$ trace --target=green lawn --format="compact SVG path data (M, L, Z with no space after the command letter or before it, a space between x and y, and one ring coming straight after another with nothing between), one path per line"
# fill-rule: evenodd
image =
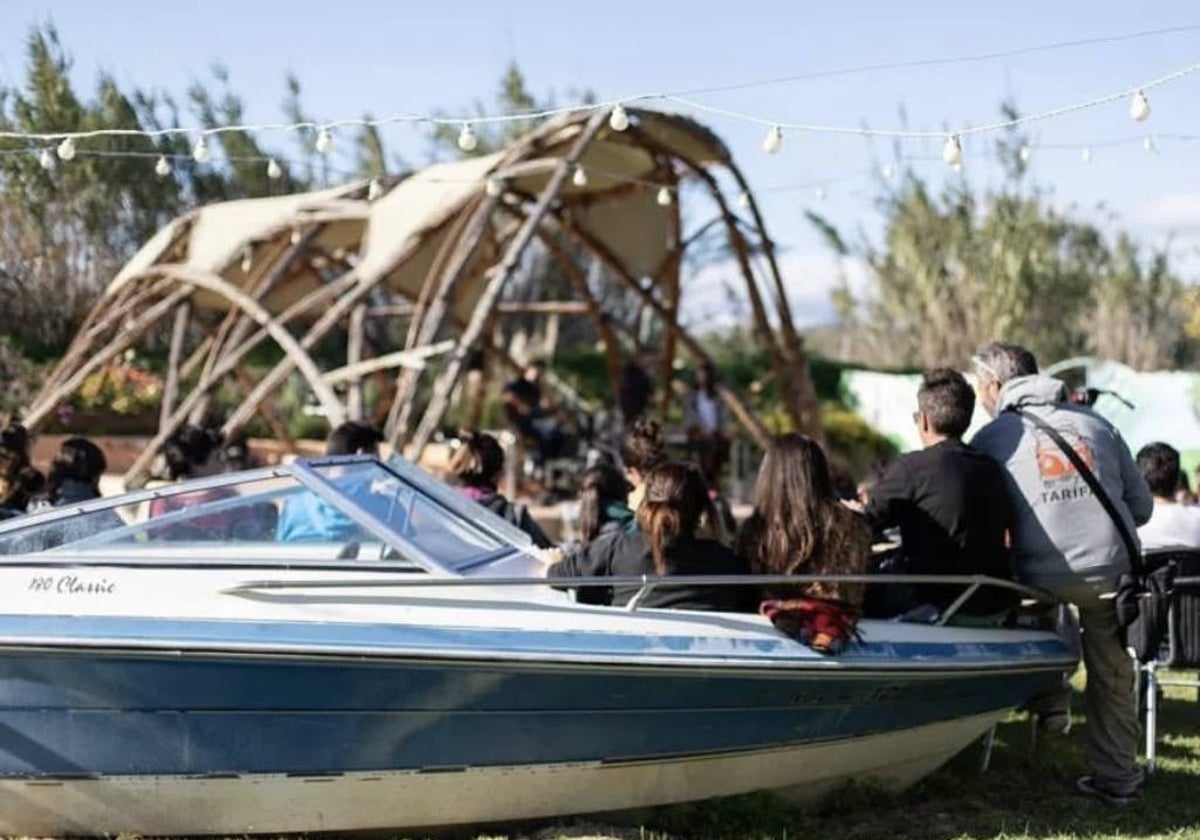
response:
M895 797L867 787L840 791L816 811L802 812L787 808L768 796L740 797L655 812L641 828L561 827L536 833L539 840L590 835L652 840L667 837L845 840L852 838L918 838L933 840L973 840L1011 838L1115 840L1122 838L1200 838L1200 709L1194 689L1169 689L1160 713L1159 770L1149 781L1140 801L1121 809L1075 793L1074 780L1085 771L1082 720L1066 735L1047 739L1031 750L1030 727L1025 718L1016 716L1000 726L989 772L979 773L980 747L972 747L915 788ZM1082 697L1077 697L1075 708L1082 709Z

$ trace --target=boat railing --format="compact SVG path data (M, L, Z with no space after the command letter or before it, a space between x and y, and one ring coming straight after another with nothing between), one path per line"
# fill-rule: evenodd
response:
M980 589L987 587L1013 591L1032 607L1050 608L1058 604L1060 600L1048 591L1019 582L983 575L873 574L815 574L776 575L756 574L732 575L664 575L563 577L464 577L416 576L358 579L268 579L247 581L223 591L229 595L275 590L357 588L444 588L537 587L546 586L575 589L593 587L638 586L638 590L622 609L631 612L637 611L648 594L657 589L687 586L741 586L800 585L816 583L850 583L892 585L941 585L962 587L962 591L933 623L939 625L947 624Z

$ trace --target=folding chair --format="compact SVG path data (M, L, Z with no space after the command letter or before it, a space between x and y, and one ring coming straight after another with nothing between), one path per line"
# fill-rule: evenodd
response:
M1200 687L1200 681L1178 678L1162 679L1157 675L1160 668L1200 668L1200 549L1162 549L1145 552L1147 568L1155 568L1169 562L1176 563L1176 576L1173 588L1166 601L1168 631L1155 659L1138 663L1140 670L1145 676L1145 738L1146 772L1154 772L1156 766L1158 691L1160 686ZM1161 609L1164 605L1154 604L1151 609Z

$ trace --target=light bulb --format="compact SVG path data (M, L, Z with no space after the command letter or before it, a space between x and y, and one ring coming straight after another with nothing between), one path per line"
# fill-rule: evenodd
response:
M275 158L270 158L267 164L266 173L268 178L272 180L277 180L283 176L283 170L281 166Z
M1139 90L1134 95L1131 101L1130 108L1130 115L1133 120L1141 122L1149 118L1151 111L1151 107L1144 91Z
M295 245L299 243L302 237L301 231L297 228L293 228L289 238L290 244Z
M673 202L673 197L670 189L665 186L661 186L657 193L656 200L658 205L665 207L670 206Z
M490 197L498 197L502 195L504 191L504 185L502 179L491 177L486 180L485 187L486 195Z
M211 152L207 143L205 136L201 135L198 139L193 147L192 153L195 161L202 164L208 162L211 157Z
M1027 164L1031 158L1031 149L1028 144L1023 144L1019 150L1018 155L1021 162Z
M332 134L328 128L323 126L319 131L315 143L315 149L319 154L326 155L332 150L334 142Z
M951 166L960 165L962 161L963 153L961 141L958 135L951 135L946 139L943 149L942 155L945 162Z
M823 201L827 198L827 193L824 187L817 187L814 192L814 195L817 201Z
M470 123L464 123L461 130L457 141L459 148L463 151L470 152L477 148L478 144L478 139L473 131Z
M885 165L881 168L880 173L883 179L889 181L893 178L895 173L893 165Z
M1153 136L1146 136L1143 141L1143 146L1146 151L1150 153L1157 153L1157 147L1156 142Z
M763 142L763 147L764 151L770 154L776 154L781 150L783 140L782 129L778 126L773 126L768 132Z
M744 209L749 209L752 203L750 193L744 190L739 193L737 200L740 207Z
M630 121L627 113L622 104L618 103L613 108L610 113L609 120L609 125L612 130L618 132L622 132L628 129Z
M243 274L248 274L252 267L252 248L248 245L243 251L241 263L241 270Z
M76 155L76 147L73 139L69 137L65 137L59 144L57 148L57 154L60 159L64 161L70 161L74 159Z
M1090 164L1092 160L1092 150L1086 146L1082 148L1080 156L1081 160L1084 164Z
M577 187L586 187L588 183L588 177L583 165L576 165L572 178L573 185Z
M963 165L961 161L952 164L951 167L956 174L960 174L963 170Z
M367 201L374 201L383 195L383 189L382 185L378 179L372 179L369 183L367 193Z
M54 156L49 148L44 148L40 151L38 159L40 166L47 171L53 171L56 165Z
M160 155L155 164L154 171L157 177L162 178L166 178L171 174L172 168L170 163L165 155Z

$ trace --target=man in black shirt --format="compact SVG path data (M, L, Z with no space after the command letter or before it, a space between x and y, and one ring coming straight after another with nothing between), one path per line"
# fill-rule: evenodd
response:
M962 438L971 421L975 400L974 391L959 372L945 368L928 371L918 391L918 411L913 415L925 449L900 456L887 469L875 487L865 511L879 530L898 525L909 572L916 574L961 575L981 574L1010 580L1011 574L1008 534L1014 519L1003 468L989 457L963 443ZM1013 594L994 588L984 588L967 602L959 614L976 618L1001 617L1014 602ZM962 592L961 586L927 585L915 587L917 600L944 611Z
M535 361L526 366L521 376L507 383L501 393L502 406L507 419L521 438L533 444L534 462L541 467L547 459L556 456L561 440L561 433L552 417L548 417L542 405L542 395L541 382L545 367L541 361Z

